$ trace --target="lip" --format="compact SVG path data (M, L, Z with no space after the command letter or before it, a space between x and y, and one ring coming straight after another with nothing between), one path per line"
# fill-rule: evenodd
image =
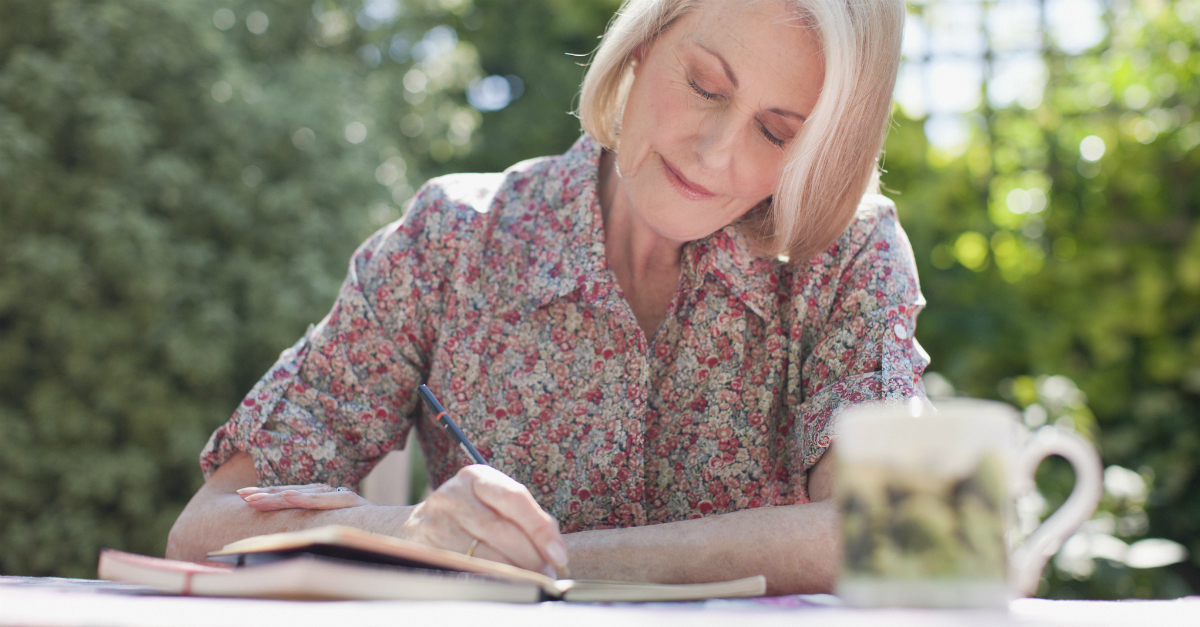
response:
M663 164L666 177L673 187L685 197L692 200L706 200L715 196L715 194L704 187L689 180L677 169L668 161L660 155L660 158Z

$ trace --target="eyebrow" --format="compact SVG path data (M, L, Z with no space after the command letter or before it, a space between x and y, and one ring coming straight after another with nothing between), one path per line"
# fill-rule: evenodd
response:
M731 68L723 56L700 41L694 42L701 48L717 59L722 66L727 77L733 85L735 89L739 87L739 83Z
M776 108L768 109L768 111L786 117L788 117L800 120L802 122L807 120L806 116L789 110L780 109Z
M739 88L739 83L730 66L723 56L702 42L694 39L696 45L717 59L720 63L727 77L730 81L735 89ZM806 121L807 116L788 110L776 108L772 108L767 110L782 116L800 120L801 122Z

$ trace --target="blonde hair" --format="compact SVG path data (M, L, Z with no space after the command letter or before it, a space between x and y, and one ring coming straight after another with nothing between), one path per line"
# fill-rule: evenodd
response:
M889 124L893 89L900 60L900 45L905 15L904 0L783 0L818 37L825 55L824 81L816 106L787 152L770 206L764 211L751 211L739 224L762 253L805 260L828 247L848 226L864 193L878 190L878 160ZM651 42L681 16L702 5L705 0L626 0L609 26L593 58L583 82L578 113L585 131L607 149L616 150L619 144L620 122L632 78L631 68L636 47Z

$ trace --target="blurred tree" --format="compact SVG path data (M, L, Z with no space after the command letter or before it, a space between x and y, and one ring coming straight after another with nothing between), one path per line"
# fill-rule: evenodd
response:
M607 24L620 4L619 0L476 0L474 10L468 16L463 37L478 48L483 69L492 75L515 77L525 93L502 110L484 113L477 150L462 162L462 168L477 171L501 171L519 160L564 152L582 133L579 121L570 113L575 107L586 64Z
M1200 458L1200 232L1199 123L1191 120L1200 101L1200 57L1196 53L1200 6L1191 0L1172 3L1144 1L1116 7L1109 17L1110 38L1095 52L1070 57L1050 47L1044 53L1050 77L1041 101L971 116L975 132L963 150L946 152L928 146L919 122L901 118L888 143L885 184L896 192L902 220L912 239L929 308L922 315L918 336L934 358L931 367L968 395L1005 398L1024 408L1030 424L1066 417L1072 426L1095 437L1106 463L1135 469L1152 487L1143 506L1122 504L1110 494L1096 526L1127 541L1154 534L1186 545L1192 557L1170 569L1132 569L1105 558L1094 571L1051 567L1045 594L1068 597L1178 596L1200 587L1200 482L1196 460ZM1071 484L1069 469L1049 463L1040 475L1050 506L1060 504ZM1077 389L1085 393L1086 405L1071 400Z
M168 528L200 481L196 456L205 440L279 353L328 310L354 246L376 225L395 219L415 184L458 152L469 151L479 114L463 104L462 88L479 74L474 50L454 37L452 11L440 5L320 1L310 6L288 2L11 0L0 17L0 574L91 576L101 546L161 554Z

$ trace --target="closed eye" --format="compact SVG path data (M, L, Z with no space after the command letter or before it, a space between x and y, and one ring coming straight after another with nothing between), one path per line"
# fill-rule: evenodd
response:
M719 98L719 95L707 91L700 87L693 79L689 79L688 83L691 89L699 96L707 100L715 100ZM771 143L778 147L783 147L785 142L771 133L764 124L758 122L759 129L763 136Z
M718 98L718 95L707 91L698 86L698 84L690 78L688 82L693 91L698 95L708 100L714 100Z
M765 125L759 122L758 125L761 132L767 140L778 147L783 147L784 143L784 140L776 137L767 129Z

